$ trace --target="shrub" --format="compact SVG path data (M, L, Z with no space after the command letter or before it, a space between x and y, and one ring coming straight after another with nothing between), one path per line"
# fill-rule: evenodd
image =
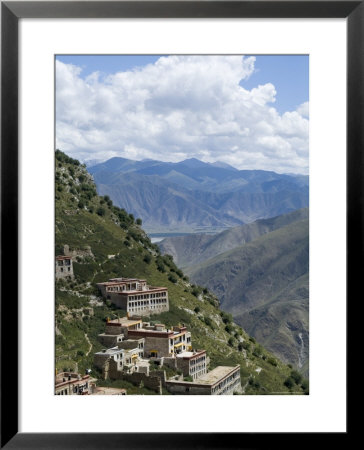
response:
M151 260L152 259L150 254L146 254L143 259L143 261L147 263L148 264L150 264Z
M301 374L297 371L296 370L292 370L290 376L294 380L296 384L300 384L301 383L303 378Z
M284 384L287 388L292 389L295 384L295 382L293 378L289 377L284 381Z
M177 278L171 274L168 275L168 280L174 283L177 283Z
M136 224L140 226L142 225L142 219L138 218L136 220Z
M268 363L269 363L274 366L276 367L277 365L277 361L273 358L268 358Z
M208 317L204 317L203 320L207 326L208 326L212 329L214 329L214 326L212 320Z
M228 345L232 347L234 346L234 340L231 336L228 341Z
M233 331L233 327L230 325L226 325L225 327L225 331L229 333L229 334Z
M241 351L242 351L244 347L242 342L239 342L238 345L238 350Z
M80 350L77 351L77 356L81 356L81 357L85 355L84 351Z
M301 387L306 395L307 394L309 393L309 383L307 379L304 379L302 382Z
M200 311L200 309L197 305L194 309L195 314L196 313L199 313Z
M104 208L103 207L99 207L96 212L98 212L96 213L100 216L104 216L106 212Z

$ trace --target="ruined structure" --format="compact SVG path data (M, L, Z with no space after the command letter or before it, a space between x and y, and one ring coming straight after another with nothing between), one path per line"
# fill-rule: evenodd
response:
M72 278L73 279L74 277L72 259L70 256L64 256L60 255L55 257L55 271L56 279Z

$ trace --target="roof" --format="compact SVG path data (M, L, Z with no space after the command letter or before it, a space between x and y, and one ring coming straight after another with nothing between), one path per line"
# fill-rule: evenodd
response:
M199 350L201 351L189 352L191 351L186 351L176 355L177 358L187 359L191 359L192 358L201 356L204 354L206 354L206 351L204 350Z
M72 259L72 257L70 256L58 255L57 257L56 255L56 260Z
M206 384L213 385L220 381L238 369L240 369L240 365L238 365L233 367L231 366L219 366L209 372L194 380L194 383L202 384Z
M125 394L127 393L126 389L109 387L96 387L93 392L92 395L118 395Z
M163 287L147 286L147 289L141 290L131 289L133 290L124 290L120 292L116 292L120 295L124 295L129 293L134 294L145 294L149 292L163 291L167 291L168 289L167 287Z
M117 319L114 319L107 322L106 325L111 325L130 326L135 325L142 322L142 319L132 319L132 320L125 318L121 318Z
M121 277L119 278L115 278L109 279L109 282L137 282L135 281L142 282L146 282L146 280L145 279L129 278L125 278Z

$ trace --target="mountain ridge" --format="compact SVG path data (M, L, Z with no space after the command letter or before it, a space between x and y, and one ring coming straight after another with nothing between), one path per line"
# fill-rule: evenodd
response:
M89 171L93 175L99 194L109 196L117 206L127 208L132 213L141 217L147 230L164 230L188 228L194 231L200 227L215 227L226 228L251 222L258 219L275 216L308 206L308 177L279 174L271 171L255 170L237 170L223 163L205 163L194 158L176 163L151 160L136 161L115 157L101 164L90 167ZM170 203L163 213L163 221L158 211L161 196L170 198ZM153 185L158 186L159 190L158 195L152 196ZM173 205L173 203L182 197L187 198L186 202Z

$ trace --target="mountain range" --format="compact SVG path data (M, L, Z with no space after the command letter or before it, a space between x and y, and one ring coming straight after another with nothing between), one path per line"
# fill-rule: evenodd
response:
M304 374L308 375L308 346L309 334L308 330L309 268L309 237L308 208L273 218L260 220L250 224L230 229L212 236L199 234L167 238L159 243L161 251L172 255L175 262L181 266L194 282L207 287L219 297L222 307L233 315L234 319L261 343L285 361L298 367Z
M190 282L169 256L162 255L157 245L152 243L138 221L129 212L114 205L110 198L98 196L92 179L82 164L57 150L56 154L55 193L55 243L57 255L63 254L65 244L78 254L73 263L75 279L55 281L55 346L56 368L60 371L73 371L84 373L86 369L92 368L92 375L98 379L97 384L102 387L106 383L93 365L93 354L103 348L97 336L104 331L106 321L127 314L103 299L98 290L96 284L114 277L134 277L146 279L151 285L168 287L170 311L147 318L154 323L164 323L169 327L183 322L192 333L192 341L197 348L206 350L210 359L209 369L222 365L239 365L244 394L308 394L308 382L299 378L292 368L268 351L235 322L229 314L220 308L218 298L210 291ZM145 387L134 386L120 380L113 382L107 379L111 386L127 388L129 394L155 394Z
M99 195L108 195L117 206L124 208L137 217L141 217L145 229L150 232L192 231L213 229L220 230L251 222L261 218L268 218L308 206L308 177L303 175L289 175L259 170L238 170L223 162L205 163L194 158L175 163L152 160L135 161L123 158L116 157L87 168L93 176Z

